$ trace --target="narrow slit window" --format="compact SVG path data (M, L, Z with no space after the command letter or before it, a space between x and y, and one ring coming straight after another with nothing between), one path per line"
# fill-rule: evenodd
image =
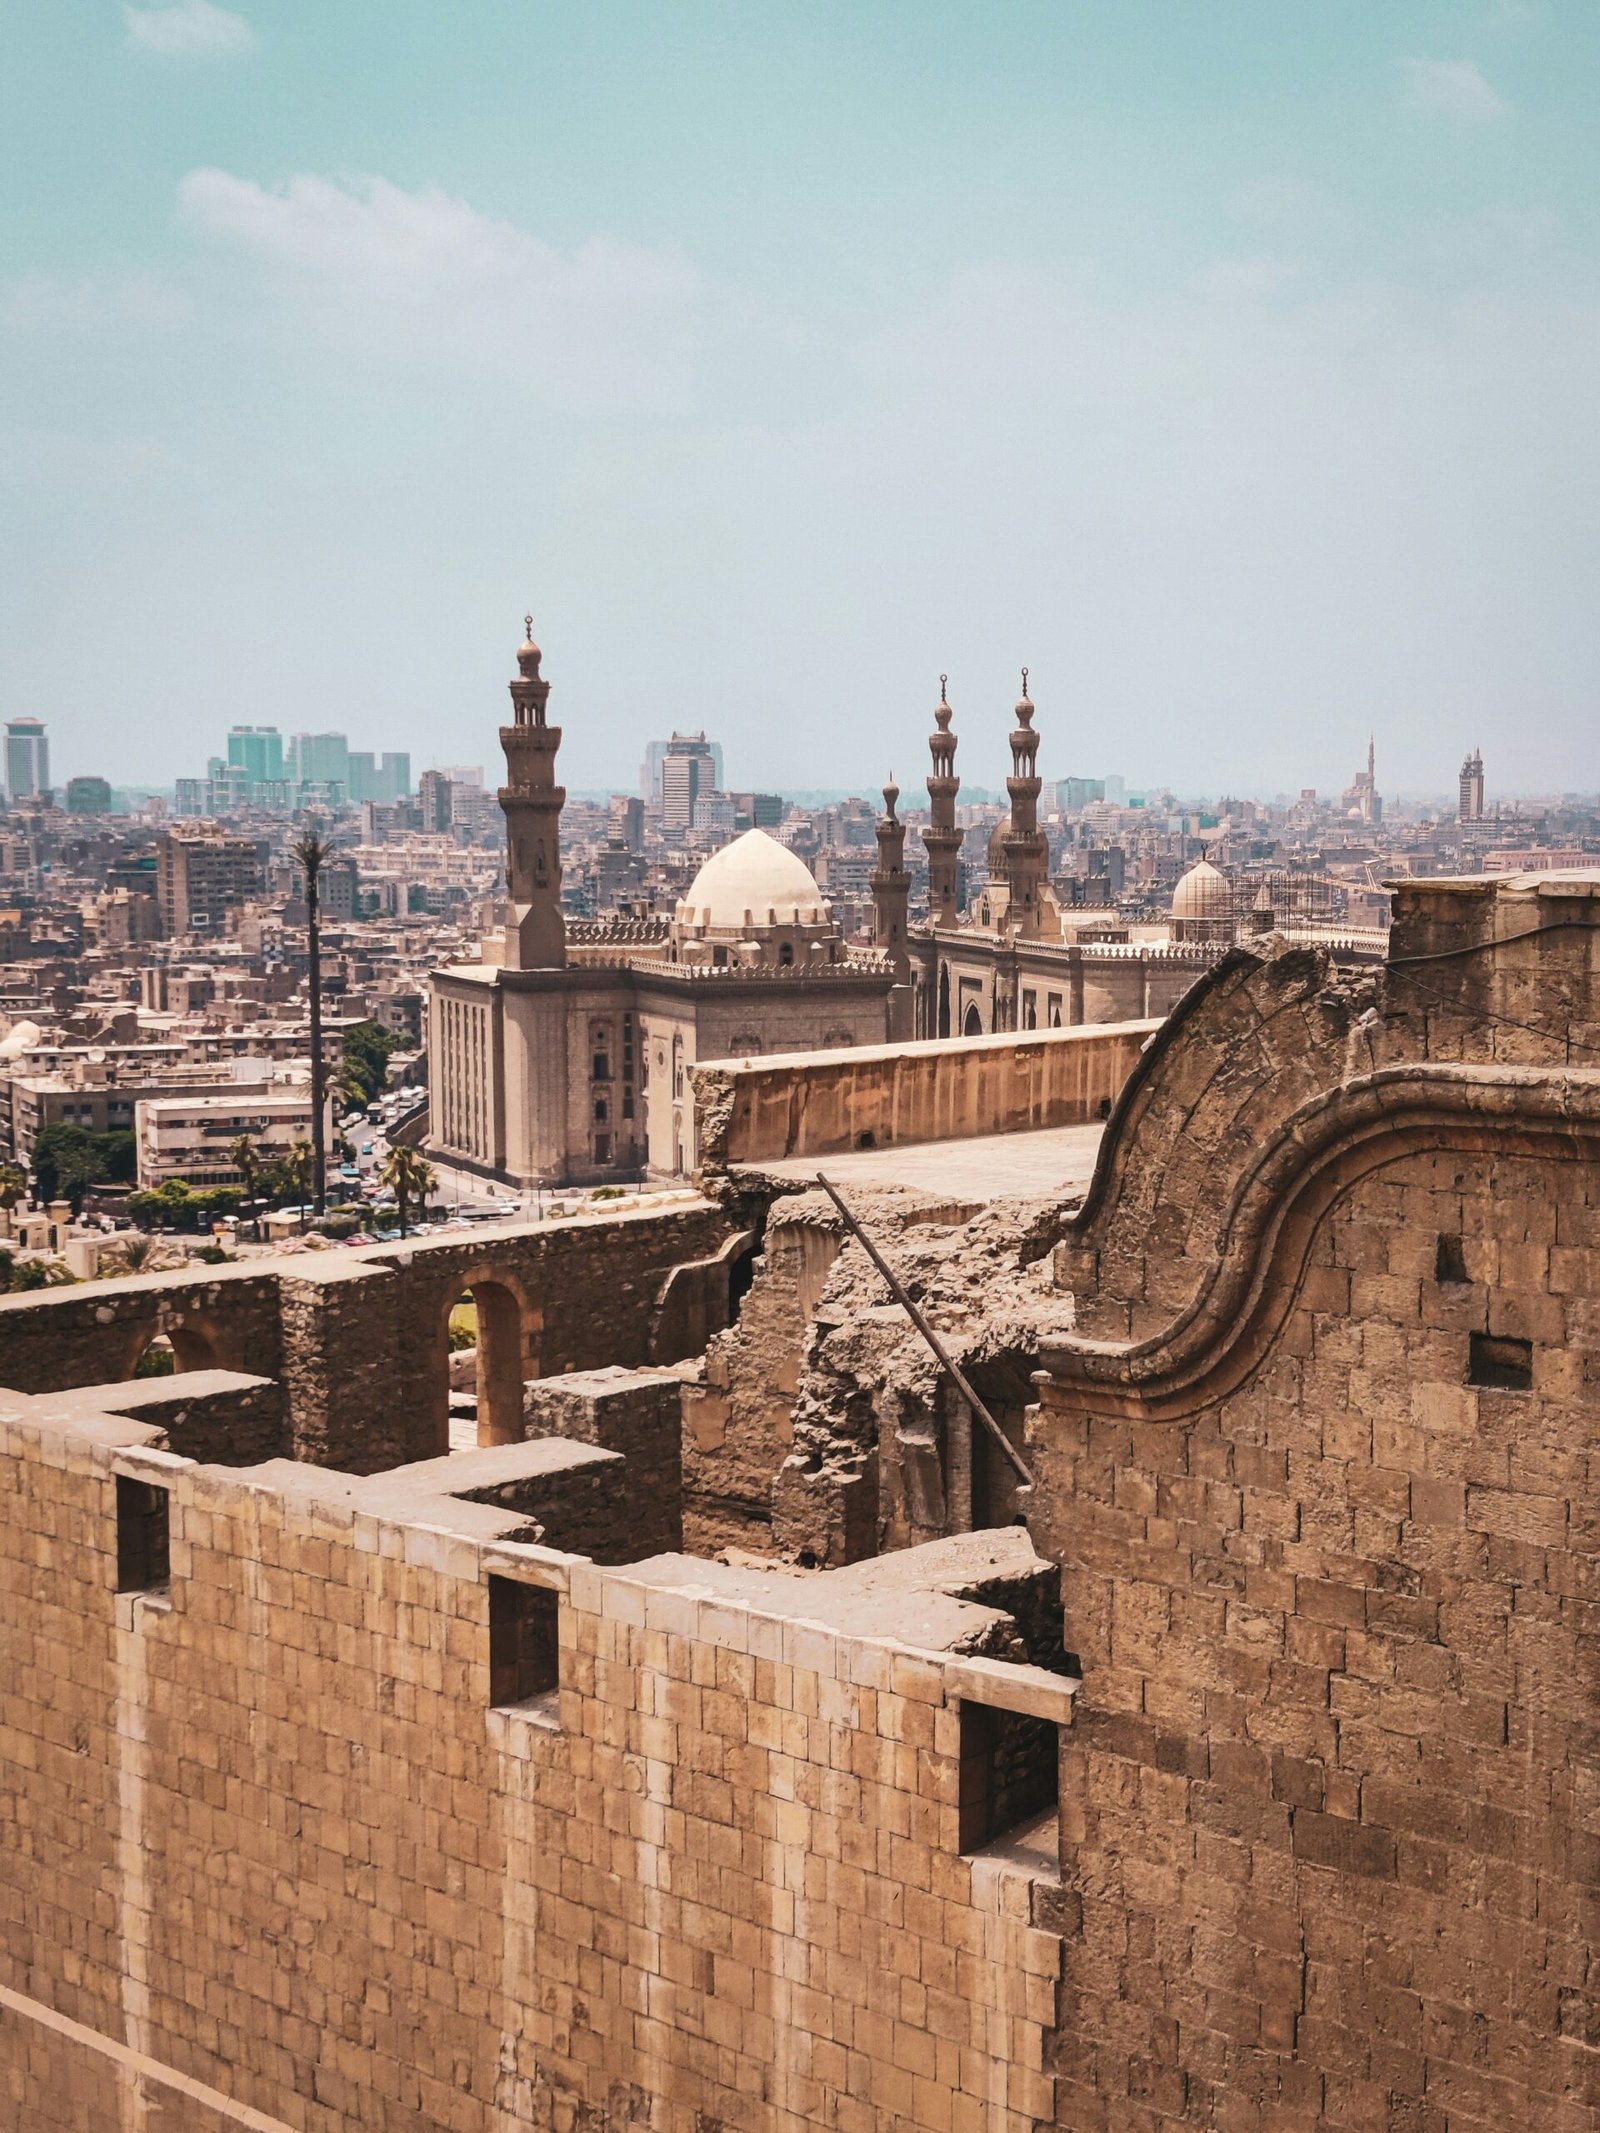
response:
M1452 1235L1440 1235L1437 1240L1435 1278L1439 1284L1466 1284L1469 1280L1462 1238Z
M1048 1720L964 1700L960 1704L959 1844L963 1854L979 1851L1019 1831L1058 1803L1060 1737L1057 1725Z
M1474 1333L1470 1336L1469 1383L1476 1386L1507 1390L1527 1391L1533 1389L1532 1346L1530 1340Z
M167 1488L120 1474L116 1476L117 1584L118 1592L165 1591L170 1585L170 1500Z
M559 1688L559 1595L554 1591L502 1577L489 1576L489 1635L490 1703L496 1706L519 1705L550 1694Z

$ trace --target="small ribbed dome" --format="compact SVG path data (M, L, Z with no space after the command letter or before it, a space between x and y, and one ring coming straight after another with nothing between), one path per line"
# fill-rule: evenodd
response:
M1172 904L1173 920L1199 922L1219 922L1231 918L1232 903L1230 887L1226 877L1206 859L1202 859L1181 876L1175 887Z
M818 926L828 922L829 912L817 882L801 859L761 829L751 829L707 859L675 911L678 925L735 934L776 925Z

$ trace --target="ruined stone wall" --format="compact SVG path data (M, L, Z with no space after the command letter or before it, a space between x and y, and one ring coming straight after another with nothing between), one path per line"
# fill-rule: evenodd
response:
M561 1222L499 1226L467 1239L416 1240L256 1265L147 1277L0 1299L0 1385L44 1393L126 1380L152 1336L167 1333L183 1371L218 1367L280 1381L295 1457L364 1474L441 1453L448 1443L448 1315L465 1290L485 1283L506 1300L515 1352L509 1357L510 1404L520 1417L521 1385L532 1378L612 1365L645 1366L689 1324L709 1328L726 1322L728 1269L716 1259L738 1232L726 1212L706 1202L663 1208L635 1204ZM667 1296L675 1268L709 1268L683 1277ZM521 1434L514 1416L504 1434Z
M138 1276L63 1289L0 1296L0 1385L26 1392L48 1392L125 1380L152 1339L164 1334L173 1344L180 1369L223 1368L268 1377L280 1376L282 1359L276 1274L243 1266Z
M801 1200L778 1200L770 1211L753 1282L734 1324L709 1342L701 1368L686 1375L682 1391L683 1468L688 1537L697 1553L731 1543L763 1549L771 1545L772 1488L794 1441L793 1409L800 1385L802 1355L827 1274L842 1242L843 1231L831 1209L821 1210L813 1194Z
M197 2133L263 2121L310 2133L507 2133L513 2127L798 2133L817 2124L1023 2133L1054 2112L1043 2056L1070 1910L1049 1863L1026 1870L959 1851L961 1700L1036 1674L817 1621L768 1579L752 1598L716 1566L689 1564L654 1580L448 1530L438 1509L417 1526L378 1517L328 1477L272 1471L250 1482L29 1421L16 1402L0 1443L0 1601L11 1629L0 1791L0 2023L11 2057L0 2091L5 2133L81 2133L86 2122ZM556 1709L489 1708L489 1575L560 1587L561 1691ZM171 1587L165 1598L115 1594L114 1460L172 1486ZM988 1611L908 1594L895 1613L912 1632L972 1617L980 1636ZM167 2102L173 2079L238 2100L231 2116ZM1070 1692L1042 1677L1026 1703L1060 1715ZM56 2014L109 2041L111 2056L61 2032Z
M1081 1659L1085 1691L1065 1775L1066 1835L1085 1897L1083 1935L1069 1945L1057 2066L1064 2123L1151 2127L1246 2122L1306 2127L1583 2128L1600 2122L1594 1934L1600 1903L1595 1746L1596 1475L1600 1468L1600 1165L1441 1151L1383 1165L1342 1196L1318 1224L1306 1265L1273 1268L1296 1298L1250 1382L1189 1420L1149 1422L1081 1411L1069 1375L1050 1385L1033 1434L1047 1512L1034 1529L1064 1562L1068 1639ZM1529 1390L1474 1384L1474 1336L1528 1342Z
M700 1162L706 1168L910 1142L950 1139L1091 1121L1107 1114L1157 1024L1146 1020L1091 1029L1040 1030L1001 1037L973 1037L717 1064L694 1071Z
M1316 956L1234 957L1184 1006L1127 1089L1084 1212L1054 1256L1089 1337L1050 1343L1028 1450L1041 1480L1031 1530L1064 1567L1065 1633L1084 1685L1063 1779L1063 1840L1084 1923L1067 1949L1055 2067L1062 2122L1145 2132L1183 2126L1590 2129L1599 2125L1593 1949L1600 1888L1595 1786L1597 1478L1600 1447L1600 1078L1591 1049L1600 976L1593 878L1586 886L1422 885L1401 894L1400 952L1427 958L1340 982Z
M527 1438L555 1437L600 1448L625 1460L623 1478L612 1477L610 1495L625 1530L598 1547L573 1529L549 1534L551 1545L593 1556L601 1562L619 1562L682 1549L684 1536L682 1382L672 1371L609 1368L532 1381L524 1387L523 1416Z

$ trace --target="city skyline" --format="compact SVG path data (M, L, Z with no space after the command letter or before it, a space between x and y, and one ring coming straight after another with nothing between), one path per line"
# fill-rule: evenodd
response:
M1600 347L1600 248L1590 107L1600 22L1572 6L1407 4L1315 29L1263 5L841 11L730 19L710 7L529 12L497 0L455 11L265 0L116 7L77 1L17 15L6 142L2 375L8 404L0 713L45 718L67 769L167 784L202 756L219 689L239 722L379 730L420 764L494 722L504 618L531 602L547 640L575 786L616 786L656 732L715 726L755 786L814 787L819 759L864 785L904 755L948 669L967 733L1002 743L1018 663L1034 671L1046 750L1063 775L1103 768L1107 732L1131 782L1266 791L1342 781L1376 726L1394 790L1447 790L1463 749L1479 745L1527 791L1586 788L1600 664L1587 607L1600 550L1589 382ZM93 109L93 127L55 126L58 108ZM96 631L116 647L111 693Z

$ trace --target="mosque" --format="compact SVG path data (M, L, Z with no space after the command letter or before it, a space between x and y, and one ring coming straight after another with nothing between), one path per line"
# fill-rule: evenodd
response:
M443 1158L528 1189L690 1174L695 1164L691 1064L712 1059L1113 1022L1164 1014L1235 940L1232 886L1204 859L1178 882L1170 920L1131 923L1116 911L1064 907L1049 880L1049 843L1038 822L1037 736L1025 669L1011 742L1010 815L992 832L986 881L962 909L953 709L942 689L930 742L929 916L913 924L898 787L886 785L872 888L876 937L870 950L849 944L812 874L796 853L754 828L708 858L671 917L571 919L562 912L560 818L566 792L554 781L562 729L547 722L550 692L530 621L510 687L514 720L500 732L508 773L498 797L507 822L507 905L479 960L432 973L430 1147Z
M670 918L570 920L561 908L560 816L566 793L554 780L561 730L547 721L549 695L530 621L512 683L513 723L500 729L508 778L498 797L507 822L507 902L503 926L483 943L483 960L432 973L430 1147L443 1157L522 1186L603 1183L650 1174L685 1175L694 1167L692 1094L686 1069L697 1060L882 1042L909 1031L909 999L888 952L850 947L804 861L760 829L750 830L707 860Z

